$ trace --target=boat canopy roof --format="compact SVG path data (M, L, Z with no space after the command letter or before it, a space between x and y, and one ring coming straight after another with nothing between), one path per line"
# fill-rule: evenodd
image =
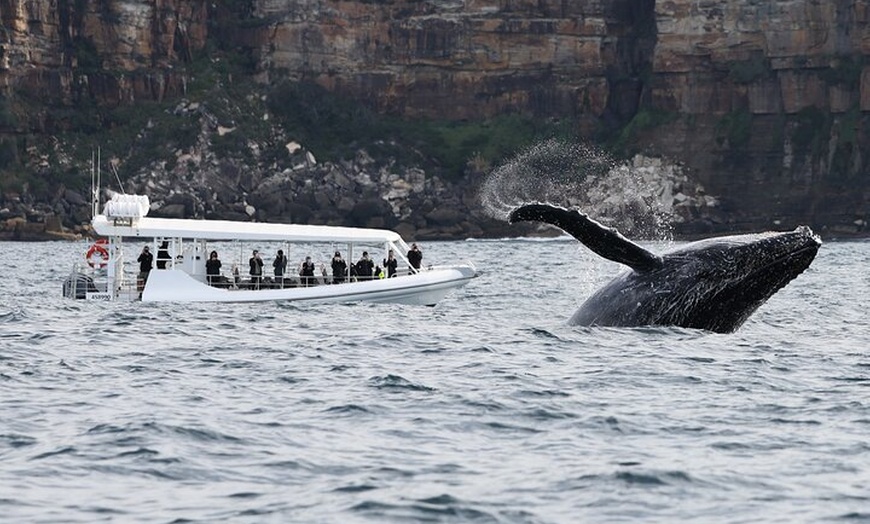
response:
M399 234L389 230L317 225L307 225L196 219L175 219L143 217L120 221L103 215L96 215L92 221L93 229L98 235L145 238L176 238L253 241L320 242L375 243L393 242L399 245L404 244Z

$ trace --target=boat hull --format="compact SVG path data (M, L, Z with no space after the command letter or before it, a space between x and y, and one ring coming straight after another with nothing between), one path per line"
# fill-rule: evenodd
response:
M380 303L394 303L412 305L435 305L450 292L463 286L475 276L475 270L469 266L451 266L440 268L433 268L417 274L386 279L305 287L289 287L281 289L238 289L231 287L213 287L181 270L164 270L152 271L142 293L142 302L259 302L270 301L316 303L341 303L361 301Z

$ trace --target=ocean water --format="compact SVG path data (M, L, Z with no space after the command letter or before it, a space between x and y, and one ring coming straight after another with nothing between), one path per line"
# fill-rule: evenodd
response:
M0 255L5 276L0 297L0 522L472 522L487 523L700 522L710 523L870 521L870 314L870 242L827 242L811 267L759 310L737 333L725 335L674 328L607 329L571 327L565 323L583 299L621 270L569 239L423 243L426 263L472 259L482 275L434 308L362 304L299 307L285 304L211 305L88 303L61 299L61 282L88 243L3 243Z

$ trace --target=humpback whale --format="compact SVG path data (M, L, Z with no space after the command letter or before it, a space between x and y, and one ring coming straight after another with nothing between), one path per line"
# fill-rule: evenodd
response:
M544 204L529 204L514 209L509 216L509 222L538 221L560 227L601 257L626 265L628 269L596 292L584 302L569 321L572 325L625 327L648 326L673 326L702 329L722 333L730 333L739 328L755 310L809 266L821 245L821 240L806 225L789 232L769 232L757 234L716 237L691 243L660 255L652 252L626 238L614 229L606 227L580 212Z

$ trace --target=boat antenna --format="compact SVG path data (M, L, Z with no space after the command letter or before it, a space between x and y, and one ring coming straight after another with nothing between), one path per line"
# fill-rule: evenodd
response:
M126 195L126 190L125 192L124 187L120 179L116 165L114 163L110 163L111 168L116 178L116 180L120 189L122 193Z
M99 200L100 184L101 184L99 167L100 163L100 148L97 148L96 153L92 148L91 165L91 180L92 202L92 217L95 217L99 211Z

